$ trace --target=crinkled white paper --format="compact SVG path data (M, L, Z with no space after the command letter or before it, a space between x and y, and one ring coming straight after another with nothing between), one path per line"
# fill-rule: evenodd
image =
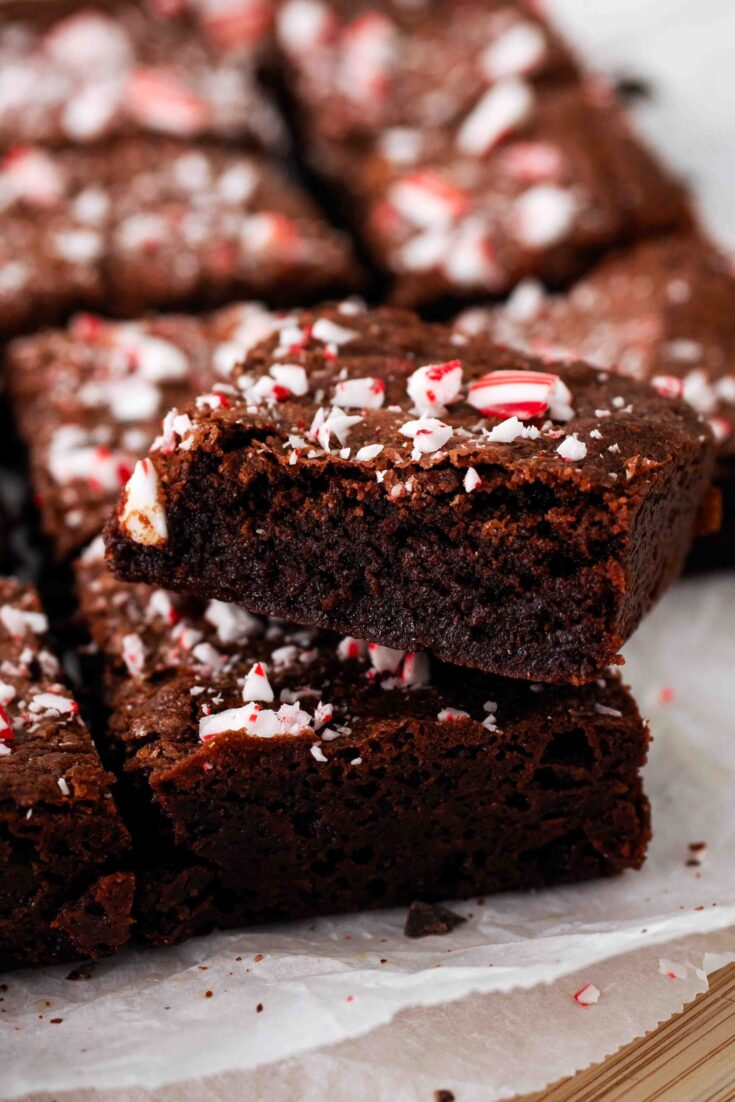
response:
M100 965L91 981L67 981L68 967L10 975L4 1004L3 1089L8 1096L32 1090L160 1084L286 1060L314 1048L354 1038L384 1024L409 1007L436 1006L474 993L506 992L590 970L616 955L735 924L735 817L732 813L735 773L735 576L681 582L646 622L629 646L626 672L643 709L650 715L655 737L646 777L654 809L654 840L645 870L615 880L532 894L510 894L455 906L469 920L448 936L411 941L401 934L406 911L399 910L210 936L168 951L131 951ZM700 865L692 865L691 843L707 842Z

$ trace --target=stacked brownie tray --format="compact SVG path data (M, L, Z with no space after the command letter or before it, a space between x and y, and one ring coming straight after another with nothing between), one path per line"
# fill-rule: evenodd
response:
M426 0L421 4L243 0L121 1L98 11L73 3L8 4L0 24L0 68L15 75L0 101L0 323L13 428L22 440L42 568L30 570L49 604L52 631L32 586L0 580L0 965L7 967L110 953L131 937L162 945L218 927L613 876L642 865L651 828L641 778L649 732L616 669L626 640L681 570L695 534L716 527L718 493L710 488L717 449L720 487L732 476L732 272L697 230L685 192L635 139L610 87L588 75L534 5L483 0ZM85 644L79 705L54 655L69 643L68 613Z

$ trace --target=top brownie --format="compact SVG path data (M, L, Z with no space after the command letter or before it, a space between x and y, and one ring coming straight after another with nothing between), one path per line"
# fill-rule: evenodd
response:
M563 682L589 681L618 659L620 646L681 567L711 475L714 448L707 427L685 402L663 397L647 386L577 363L548 370L538 361L421 321L411 313L386 309L364 312L351 303L282 318L275 334L254 347L234 376L234 384L168 415L149 457L138 464L106 533L110 557L118 576L225 600L306 625L327 627L396 648L431 651L444 660L512 677Z
M148 309L188 305L199 309L241 297L261 297L290 303L353 287L358 274L347 239L328 224L312 200L271 160L261 154L240 152L211 143L182 143L171 138L125 138L108 147L72 148L50 152L39 147L15 148L0 164L0 329L3 333L62 319L78 308L100 309L117 317L134 316Z
M52 1L4 4L0 40L0 146L39 142L47 144L85 144L118 136L151 131L188 138L204 136L249 142L268 147L283 144L284 130L277 113L256 83L256 62L270 28L270 4L264 0L243 0L237 4L194 0L131 2L124 0L99 5Z
M393 128L430 128L455 124L487 89L508 78L524 77L539 85L561 84L577 78L577 67L568 47L532 6L500 0L429 0L408 4L395 1L353 3L346 0L286 0L280 5L276 22L278 41L285 55L292 94L307 125L329 141L362 142L381 133L389 139Z
M535 282L522 283L507 303L493 308L476 308L465 311L456 322L462 333L486 334L496 341L551 361L576 357L640 380L652 380L661 391L682 396L707 418L722 455L735 457L735 276L731 262L700 236L688 235L651 241L605 259L565 294L552 297Z

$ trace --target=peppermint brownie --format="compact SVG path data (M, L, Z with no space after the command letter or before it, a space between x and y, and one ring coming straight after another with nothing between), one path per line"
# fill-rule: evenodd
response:
M189 0L178 2L115 0L96 7L77 0L50 0L34 3L4 3L0 35L0 147L37 142L45 144L85 144L118 136L153 131L185 138L208 136L271 147L283 145L284 131L278 115L257 84L255 66L270 27L270 4L264 0L240 0L236 3Z
M346 239L326 223L312 201L270 160L205 144L188 145L169 139L125 139L105 149L70 149L53 153L36 147L16 148L0 163L0 329L6 332L62 317L81 307L101 308L118 316L133 316L151 308L191 304L199 309L241 295L291 302L354 284L357 271Z
M534 276L560 286L579 275L607 248L689 224L690 214L680 185L669 177L634 136L618 107L599 85L538 93L530 83L515 79L496 84L458 125L448 129L393 133L360 156L345 147L333 147L329 158L315 145L320 163L329 166L346 211L372 260L387 279L393 300L403 305L423 305L484 294L503 295L524 277Z
M284 56L290 94L305 125L327 142L360 144L377 137L388 145L418 142L421 131L456 124L488 90L507 79L522 78L539 85L560 85L577 79L577 66L566 44L532 6L499 0L429 0L408 4L392 0L355 3L351 0L285 0L279 6L276 23L278 41Z
M80 549L100 531L138 456L145 453L157 434L162 416L170 407L191 402L197 394L227 380L236 361L274 325L272 315L257 302L232 305L210 316L162 315L135 322L116 323L90 314L77 315L65 330L49 330L11 342L6 351L6 374L20 432L28 450L31 480L42 523L57 556L63 558Z
M116 582L104 567L101 546L92 546L77 567L82 612L104 657L110 720L107 739L125 780L132 827L144 856L136 909L137 930L150 941L173 942L202 928L392 905L603 876L641 865L649 834L648 807L638 773L646 755L647 733L632 700L614 675L582 689L533 686L445 666L423 654L407 653L257 618L224 602L197 603L159 590Z
M579 682L598 677L682 565L711 476L714 449L707 426L685 402L664 397L645 385L577 363L548 370L538 361L421 321L409 312L386 309L367 311L348 303L281 318L275 334L256 345L234 375L231 391L204 395L185 411L171 411L148 458L138 463L106 532L110 556L119 577L242 604L253 611L356 635L391 647L429 651L446 661L506 676L544 681Z
M735 565L735 308L735 279L732 262L699 236L691 235L644 243L603 261L565 295L548 296L536 282L522 283L507 304L493 308L474 308L461 315L457 324L461 332L487 334L495 341L532 353L548 361L577 357L638 379L651 380L662 393L682 396L707 419L719 448L716 482L723 492L725 519L721 535L695 545L696 561Z
M92 741L53 654L48 650L47 621L34 590L10 578L0 581L0 944L0 968L62 961L111 953L128 939L133 893L133 877L127 871L129 837L117 814L110 790L111 777L103 771Z

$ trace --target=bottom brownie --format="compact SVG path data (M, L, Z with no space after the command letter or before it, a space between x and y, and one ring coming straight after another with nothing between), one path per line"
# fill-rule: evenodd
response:
M105 661L109 752L125 782L129 820L147 867L140 873L136 917L141 937L169 943L203 928L402 904L415 898L439 899L609 875L641 865L649 835L648 805L639 780L649 737L632 698L614 676L580 688L527 685L441 664L428 658L256 618L223 602L196 604L160 590L117 582L106 570L98 542L77 566L81 609Z
M114 951L128 939L133 897L133 877L129 868L129 835L119 819L110 791L111 777L102 769L93 743L67 686L59 681L59 665L47 647L45 618L34 590L16 581L2 579L0 583L0 969L94 957Z

